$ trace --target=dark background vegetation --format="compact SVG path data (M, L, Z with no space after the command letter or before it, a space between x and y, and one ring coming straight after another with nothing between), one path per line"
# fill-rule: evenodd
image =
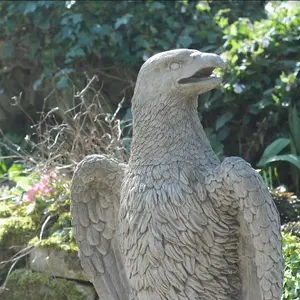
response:
M1 1L0 7L0 127L5 137L23 146L25 136L37 132L31 127L40 120L42 112L58 107L54 114L59 123L66 118L65 111L74 106L73 89L81 90L95 74L99 79L93 87L101 90L102 104L107 112L114 112L120 101L124 100L118 115L119 119L130 118L130 102L138 69L146 58L160 51L183 47L222 54L227 61L228 66L223 75L225 84L219 89L202 95L199 100L199 114L215 148L220 157L234 155L242 156L255 167L271 166L279 170L272 178L275 185L284 184L299 193L300 147L299 133L300 128L299 113L300 108L298 71L300 67L299 34L299 3L286 2L278 8L280 2L269 3L265 10L266 1L116 1ZM280 138L278 144L264 160L258 163L266 147ZM39 128L38 134L42 135L45 128ZM268 163L273 158L277 163Z
M296 196L300 196L300 96L299 80L300 60L300 1L215 1L0 1L0 172L5 178L2 183L14 188L21 178L11 174L16 171L32 170L35 165L72 171L77 162L88 154L104 152L126 161L130 152L131 130L131 115L130 102L139 68L147 58L158 52L175 48L193 48L205 52L213 52L221 55L227 61L227 68L221 72L225 83L219 88L199 96L199 115L214 149L221 159L227 156L241 156L258 169L271 191L281 215L281 221L289 232L299 235L299 203ZM295 255L300 255L299 243L294 236L288 238L286 251L289 272L285 280L286 291L285 299L296 299L300 294L299 263L295 264ZM21 176L22 181L16 194L28 192L30 179ZM37 207L43 210L47 209L41 193ZM58 220L59 212L54 209L53 220ZM69 206L68 201L62 210L67 213Z

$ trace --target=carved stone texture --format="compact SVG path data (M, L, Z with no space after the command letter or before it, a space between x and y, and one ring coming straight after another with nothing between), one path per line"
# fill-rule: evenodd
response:
M262 178L247 162L237 157L230 157L220 162L212 149L199 120L197 110L197 96L218 86L222 79L212 75L213 69L226 67L224 61L217 55L189 49L179 49L158 53L146 61L139 72L132 102L133 122L133 136L130 161L127 166L101 155L88 156L78 166L73 178L71 190L71 202L72 222L80 251L81 263L88 277L93 283L101 299L112 300L149 300L281 300L283 270L279 214Z
M30 252L29 261L30 269L39 272L50 275L64 278L77 280L84 281L89 281L84 272L80 264L77 254L69 253L59 250L43 247L41 248L35 248Z

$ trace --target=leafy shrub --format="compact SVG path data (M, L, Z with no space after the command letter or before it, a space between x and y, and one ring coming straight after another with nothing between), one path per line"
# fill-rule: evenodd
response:
M300 298L300 239L297 237L290 234L283 234L283 251L285 262L284 284L284 288L282 300L294 300Z
M288 192L282 187L279 187L276 189L271 190L271 194L279 212L281 221L282 224L286 224L292 222L296 222L300 220L300 201L295 194Z
M208 95L203 95L204 105L208 111L221 110L222 114L216 113L216 117L209 122L215 121L219 136L224 142L226 151L234 152L228 142L236 137L232 142L236 148L235 152L250 160L256 159L261 148L278 136L289 134L288 123L289 108L295 105L298 110L300 105L297 75L299 71L299 47L294 43L298 38L299 17L300 9L277 4L267 4L271 7L268 18L253 22L246 18L241 18L230 25L225 12L219 13L215 17L218 24L223 30L225 40L223 56L227 62L227 68L224 74L225 83L224 94L219 91L213 91Z
M118 6L109 1L88 2L38 1L14 2L2 1L0 5L1 46L0 61L4 71L0 80L0 97L18 95L23 92L22 97L15 97L15 107L28 111L27 118L30 123L38 119L30 111L28 103L34 107L34 111L44 111L43 108L52 109L50 116L42 113L41 120L50 117L54 124L69 123L77 113L64 113L81 102L73 97L77 90L83 90L90 78L96 73L100 81L92 85L98 91L103 83L104 111L114 111L123 97L123 106L117 113L122 116L128 107L134 84L136 72L144 60L154 53L172 48L188 47L222 54L227 61L228 66L224 74L224 88L206 93L200 97L200 115L205 128L212 134L214 142L221 156L238 155L256 165L265 147L278 138L286 138L291 140L289 153L285 148L280 155L290 155L299 156L299 144L296 140L299 124L293 121L299 113L299 48L298 44L299 8L291 2L269 2L264 10L265 0L254 6L248 1L239 2L229 1L225 3L219 1L201 2L186 1L180 2L164 1L118 2ZM280 167L280 181L287 183L294 190L299 190L299 172L294 168L288 169L277 159L271 166ZM34 132L37 141L48 128L42 126L30 128L30 133ZM14 80L23 88L15 90L11 85ZM24 74L22 78L14 76L20 73ZM53 125L53 132L60 129ZM30 78L26 84L21 80ZM85 136L92 135L88 129ZM50 93L46 102L42 101ZM130 148L128 139L126 148ZM291 176L294 182L288 181ZM80 135L84 134L84 127Z
M299 133L300 125L300 120L297 110L295 106L290 108L289 119L289 124L290 138L284 138L282 137L278 138L269 145L265 149L260 160L257 165L259 167L265 167L271 163L277 162L286 162L290 164L291 168L291 172L293 180L295 191L298 192L300 191L300 137ZM289 151L284 154L280 154L285 148L286 150L289 145Z
M282 229L284 233L290 234L298 237L299 239L300 237L300 221L292 221L294 222L290 222L285 224L284 225Z
M17 2L1 1L0 6L0 25L1 31L0 65L3 70L0 77L0 99L10 104L10 98L14 97L13 106L4 104L2 107L7 115L11 115L11 120L21 125L21 122L13 117L13 111L19 115L24 109L27 114L21 121L31 124L38 119L36 112L42 110L44 104L42 100L47 97L46 107L50 109L57 105L66 111L71 105L66 89L72 89L72 82L81 89L86 85L87 79L86 75L91 78L96 73L101 80L97 88L103 85L104 93L113 111L124 96L127 107L131 96L137 71L143 61L152 54L172 48L190 47L206 51L219 52L222 41L222 30L214 23L214 15L225 5L217 1L207 2L179 1L141 1L137 2L123 1L117 3L109 1L96 1L92 2L78 1L35 1ZM238 16L247 16L254 6L243 0L243 8L231 0L224 6L233 8L228 13L229 20L234 20ZM258 5L250 16L255 19L263 14L263 5ZM12 125L10 119L6 120Z

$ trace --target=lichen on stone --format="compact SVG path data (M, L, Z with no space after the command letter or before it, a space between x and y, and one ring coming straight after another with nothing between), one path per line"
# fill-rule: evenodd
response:
M5 289L1 295L1 299L20 300L83 300L86 298L81 291L76 286L75 282L69 280L56 278L40 273L35 272L23 269L18 269L9 276L7 284Z

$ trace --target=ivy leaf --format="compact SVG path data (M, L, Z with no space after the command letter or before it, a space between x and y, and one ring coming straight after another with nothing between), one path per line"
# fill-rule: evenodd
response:
M165 5L164 4L157 1L153 1L155 2L151 3L151 8L153 9L157 9L157 10L165 8Z
M216 124L216 129L217 131L221 128L228 122L233 118L233 114L231 112L227 112L217 119Z
M67 53L66 57L69 58L77 57L81 56L85 56L85 53L82 48L74 47Z
M2 50L2 58L8 58L12 56L13 54L13 43L10 39L10 41L6 42L3 47Z
M72 14L72 20L74 24L77 24L83 21L83 15L80 13L75 13L77 14Z
M59 90L67 88L69 84L68 82L68 78L66 76L62 76L58 82L56 84L57 89L61 89Z
M43 75L42 77L34 82L33 85L34 90L37 90L39 86L40 86L43 79Z
M117 20L114 27L116 28L114 29L118 29L121 25L125 25L128 24L129 20L134 16L130 14L126 14L122 17L117 19Z
M180 45L181 45L185 48L189 47L192 43L192 38L191 38L188 36L181 36L179 39L179 41Z
M33 1L29 1L26 5L26 7L24 11L24 14L27 15L28 13L32 13L35 12L36 8L37 8L37 4Z
M74 14L69 14L62 18L61 23L63 25L67 25L70 21L74 24L76 25L77 24L83 21L83 15L80 13L76 13Z

